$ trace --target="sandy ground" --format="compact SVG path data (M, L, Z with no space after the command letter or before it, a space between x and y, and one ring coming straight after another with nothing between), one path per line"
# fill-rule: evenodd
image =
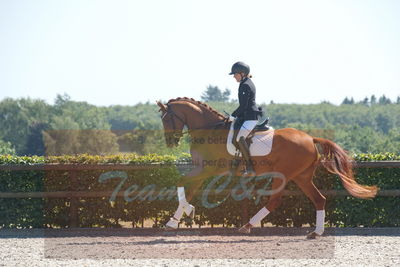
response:
M311 229L303 228L255 228L251 235L245 235L237 234L235 229L211 229L182 229L172 232L167 232L157 229L88 229L66 230L0 230L0 266L322 266L400 266L400 228L351 228L327 229L323 236L315 240L306 240L305 235Z

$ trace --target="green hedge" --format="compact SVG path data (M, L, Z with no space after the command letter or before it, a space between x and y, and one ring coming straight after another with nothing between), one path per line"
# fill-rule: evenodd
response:
M141 156L133 155L103 156L91 156L87 155L52 157L28 157L0 156L0 164L20 164L25 165L59 163L77 166L98 164L125 163L133 167L128 170L84 170L76 171L76 190L84 192L108 191L115 192L120 184L119 193L126 195L113 197L112 193L103 197L81 197L78 201L78 227L121 227L121 222L132 222L133 226L141 226L144 220L153 220L153 227L162 227L175 210L177 206L175 185L181 176L182 171L177 162L190 162L190 157L186 154L179 157L154 155ZM400 198L379 196L371 200L362 200L347 196L340 197L327 197L326 222L332 226L400 226ZM60 199L52 198L0 198L0 228L17 228L68 227L71 219L70 214L71 202L69 198ZM247 212L250 216L256 213L265 203L266 199L257 202L256 195L249 200L236 200L231 196L225 199L226 194L210 195L208 200L213 203L220 203L216 208L204 207L203 193L216 177L211 177L203 186L192 202L196 207L195 223L201 225L239 226L242 222L243 212L242 205L247 205ZM62 170L45 171L41 170L18 170L8 171L0 170L0 192L47 192L70 191L73 186L68 171ZM280 226L300 226L306 224L315 224L315 210L311 202L302 194L298 196L285 196L280 207L262 222ZM380 189L400 189L400 168L357 168L356 175L359 183L367 185L377 184ZM319 169L314 180L318 188L325 190L336 189L343 190L339 178ZM400 160L400 156L392 154L380 154L376 155L360 154L353 157L358 161ZM159 191L156 199L150 201L147 193L152 190ZM254 184L256 191L266 185L265 179ZM294 183L289 183L286 189L298 191ZM240 178L234 177L229 186L238 184ZM217 188L225 182L225 176L213 188ZM148 189L146 194L137 195L143 188ZM182 224L190 225L191 221L182 221ZM240 192L235 196L240 199ZM228 185L227 189L232 190Z

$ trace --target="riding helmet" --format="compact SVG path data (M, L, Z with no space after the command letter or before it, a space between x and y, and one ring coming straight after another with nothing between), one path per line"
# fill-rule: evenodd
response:
M238 62L234 63L229 74L230 75L232 75L236 73L241 73L242 71L245 75L246 77L250 72L250 67L246 64L243 62Z

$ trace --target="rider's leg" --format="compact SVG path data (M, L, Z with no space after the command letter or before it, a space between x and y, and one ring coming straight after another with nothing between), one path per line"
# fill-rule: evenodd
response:
M236 141L239 141L240 137L242 137L246 138L255 127L256 126L258 121L256 120L246 120L248 121L244 121L244 123L242 125L236 138Z
M242 118L236 118L233 123L234 123L233 128L234 130L232 138L232 144L238 149L239 149L237 141L237 137L240 129L241 129L242 125L244 122Z
M246 142L244 137L240 137L238 144L240 150L242 155L246 163L246 169L245 174L254 175L255 173L251 159L251 158L248 145Z
M257 120L247 120L249 121L245 121L240 129L236 138L236 140L239 146L240 152L241 150L242 155L246 162L246 169L247 173L251 173L254 174L255 172L251 161L251 157L250 153L249 148L245 140L246 138L254 128L257 124Z

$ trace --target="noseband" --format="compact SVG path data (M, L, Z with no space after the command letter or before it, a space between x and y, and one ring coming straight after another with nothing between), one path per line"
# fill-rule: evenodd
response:
M163 121L165 117L168 113L170 115L170 119L168 120L171 120L174 132L175 130L176 132L176 126L174 117L175 117L182 122L183 125L187 124L185 122L185 121L172 110L172 107L167 104L167 110L163 116L161 118ZM180 137L179 134L175 133L172 135L176 138ZM182 136L184 133L185 132L182 132Z

